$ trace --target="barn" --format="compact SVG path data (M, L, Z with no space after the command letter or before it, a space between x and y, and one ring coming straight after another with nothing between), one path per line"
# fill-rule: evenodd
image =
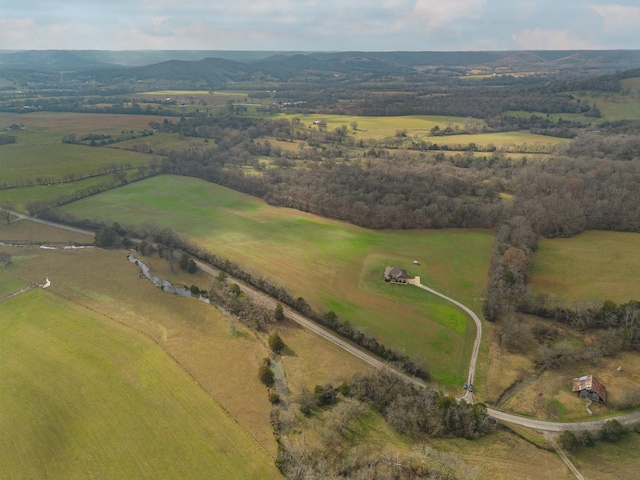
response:
M573 379L573 392L581 398L587 398L596 402L605 403L606 399L606 388L594 375L585 375Z

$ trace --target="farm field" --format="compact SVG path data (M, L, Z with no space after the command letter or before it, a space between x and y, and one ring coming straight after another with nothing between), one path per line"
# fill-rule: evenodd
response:
M30 132L23 131L16 133L18 143L2 146L2 154L0 163L3 173L2 181L11 182L31 180L35 185L38 178L52 177L57 180L69 174L80 175L94 173L98 168L127 163L135 166L147 163L152 159L151 155L135 152L80 145L62 144L59 136L56 141L43 138L42 143L34 143L29 137Z
M0 242L19 244L28 244L28 243L53 245L58 244L68 245L79 244L87 245L93 243L93 236L41 224L24 220L13 221L11 224L4 224L0 226ZM24 253L23 249L16 252Z
M575 453L567 454L571 460L581 472L588 472L589 477L598 478L604 480L611 480L632 479L637 477L637 474L640 469L640 457L636 454L640 448L640 434L636 433L631 433L626 435L619 441L614 443L604 442L598 442L595 446L582 449Z
M419 275L425 283L479 309L493 238L491 232L472 230L412 231L373 231L289 209L272 207L260 200L204 181L185 177L161 176L86 199L64 207L84 217L118 221L124 224L138 224L151 217L161 226L169 226L212 252L230 259L279 283L317 307L334 311L342 318L375 335L388 346L406 349L407 354L425 357L436 380L445 384L458 384L464 376L475 330L463 314L413 287L384 284L381 271L390 264L407 268L410 276ZM419 260L421 265L413 265L412 260Z
M28 187L21 187L5 189L0 189L0 201L11 201L15 206L15 210L21 213L28 214L27 203L54 199L61 196L72 194L79 190L96 185L106 183L112 180L112 175L103 175L105 176L94 177L72 182L68 182L61 184L43 185L39 185ZM137 171L135 168L126 172L128 176Z
M595 231L589 231L567 239L540 239L538 251L534 255L528 282L534 291L559 295L570 302L592 298L608 299L621 303L640 298L640 235L636 233Z
M9 267L5 266L0 268L0 298L10 294L18 291L28 286L28 283L18 279L11 277L6 271Z
M501 429L489 436L473 440L458 439L446 440L434 440L433 445L437 448L445 450L459 456L467 465L473 468L479 479L484 480L571 480L576 479L556 454L538 446L505 429Z
M0 441L0 465L4 478L159 478L281 478L269 456L179 365L150 339L101 315L47 291L34 290L0 304L3 321L0 327L0 341L5 359L0 366L0 426L5 434Z
M270 405L265 387L257 379L257 372L263 358L268 356L265 333L258 334L237 324L235 333L230 330L229 319L215 308L198 301L164 293L147 280L140 277L138 268L126 259L126 251L97 249L69 250L43 250L36 248L10 248L14 260L9 273L13 278L27 282L42 282L47 275L51 281L50 291L118 323L126 325L150 338L173 358L212 397L274 458L277 447L269 420ZM289 349L283 359L292 396L299 394L301 387L332 382L336 384L367 368L364 363L335 346L288 322L281 322L276 326ZM183 273L171 274L167 263L154 257L144 257L144 262L149 260L154 272L176 283L195 284L207 290L212 279L201 272L189 276ZM34 238L41 238L45 231L34 232Z
M119 133L123 130L136 130L149 128L149 122L161 122L164 117L149 115L91 114L87 113L63 112L39 112L20 114L0 112L0 130L13 124L22 125L28 130L34 130L60 136L64 134L75 133L81 134L97 132L115 134Z
M462 117L407 115L409 116L362 116L315 114L279 114L274 117L293 119L298 117L304 125L311 125L315 121L324 120L327 124L327 129L332 130L343 125L348 127L352 134L351 123L355 121L358 125L355 138L370 138L379 139L395 135L397 130L407 129L407 136L424 136L429 134L432 127L439 126L442 130L448 126L462 128L468 119ZM473 119L479 126L485 125L483 121Z
M440 145L447 145L451 146L460 145L467 145L470 143L474 143L479 146L486 147L491 144L502 150L509 152L515 149L519 150L523 149L528 152L535 153L549 153L554 146L567 143L571 140L566 139L541 135L533 134L526 132L503 132L501 133L488 133L468 134L452 135L436 137L429 137L429 140Z
M583 97L592 103L595 103L603 115L598 121L614 121L626 119L640 119L640 98L637 92L637 88L638 78L633 79L626 79L621 81L622 86L630 89L631 93L588 94Z

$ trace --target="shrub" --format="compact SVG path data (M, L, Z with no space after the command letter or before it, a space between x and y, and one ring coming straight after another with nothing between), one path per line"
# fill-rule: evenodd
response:
M269 347L274 353L279 354L281 351L285 346L285 344L277 332L273 332L269 337L268 339L268 343Z
M570 451L574 451L578 449L580 445L576 436L573 432L567 430L561 434L558 439L561 447L566 450Z
M280 401L280 397L278 393L271 391L270 391L268 395L268 398L271 404L278 404Z
M258 376L260 380L265 386L270 387L274 384L274 372L270 367L270 363L269 359L265 359L259 370Z
M619 421L615 420L611 420L606 422L601 431L601 435L602 439L611 442L616 442L620 440L624 435L626 433L625 428L621 425Z

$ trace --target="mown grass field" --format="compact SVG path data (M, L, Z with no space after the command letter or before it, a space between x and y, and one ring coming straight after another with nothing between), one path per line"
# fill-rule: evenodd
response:
M169 226L206 248L282 284L317 307L334 311L344 319L375 335L388 346L405 349L408 354L425 357L436 380L446 384L458 384L464 377L475 330L464 315L413 287L385 284L381 277L385 266L392 265L407 268L411 276L418 275L427 283L479 310L493 239L491 232L470 230L414 231L373 231L289 209L271 207L257 199L198 179L170 176L161 176L86 199L65 207L86 218L99 218L134 224L152 218L163 226ZM419 260L422 265L414 266L412 260Z
M0 366L0 427L4 433L0 440L0 466L3 478L58 478L62 479L85 478L221 478L280 478L271 458L179 365L151 340L133 330L47 291L34 290L1 303L0 343L4 359Z
M541 239L538 251L534 254L529 282L534 291L553 294L566 298L569 302L591 298L608 299L621 303L640 298L640 235L636 233L595 231L589 231L567 239Z

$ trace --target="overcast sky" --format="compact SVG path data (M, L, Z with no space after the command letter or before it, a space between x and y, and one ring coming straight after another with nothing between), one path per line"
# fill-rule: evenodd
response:
M640 49L640 0L271 0L0 0L0 49L95 49L118 50L154 49L232 50L301 50L305 51L352 50L368 51L423 50L441 51L549 49Z

